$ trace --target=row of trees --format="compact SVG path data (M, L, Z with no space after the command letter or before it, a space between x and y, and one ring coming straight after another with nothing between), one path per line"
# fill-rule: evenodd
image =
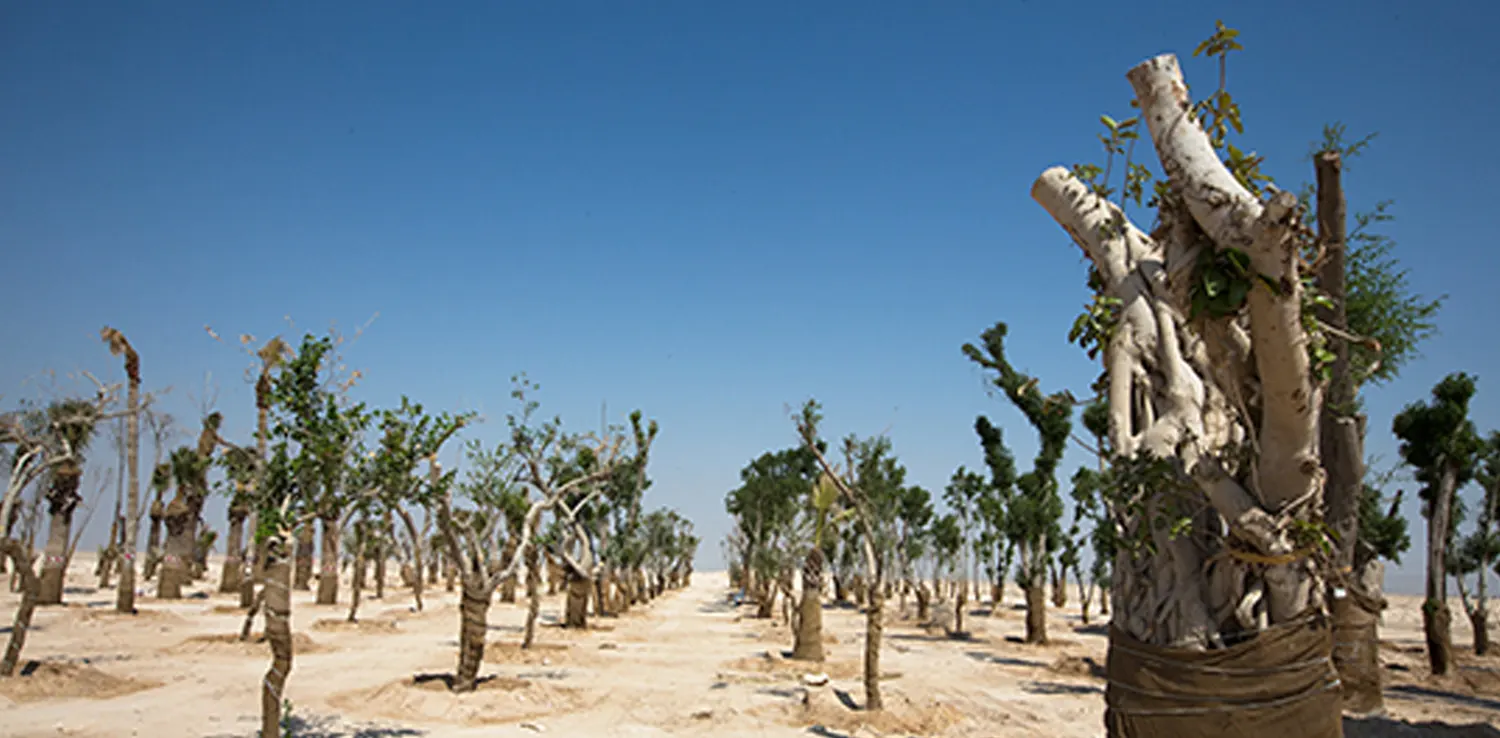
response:
M534 385L521 375L513 379L518 411L506 416L506 438L490 446L473 440L465 446L465 473L444 469L438 458L443 447L478 420L474 414L433 413L404 397L396 408L374 409L352 398L359 374L347 372L338 354L343 337L306 335L296 348L275 337L257 347L251 336L240 341L254 356L256 428L249 443L225 438L219 412L205 415L196 443L176 449L162 462L166 424L140 393L140 360L121 332L105 329L105 340L124 359L129 389L122 404L117 388L99 383L95 398L62 400L0 416L0 437L11 469L0 518L8 522L1 544L23 592L0 676L13 675L35 606L60 602L68 554L77 541L70 529L89 441L106 420L125 419L126 498L100 565L119 568L119 612L135 613L135 538L141 511L137 471L142 418L156 432L158 463L153 467L150 552L165 528L162 554L148 557L146 575L158 577L157 597L170 600L206 571L203 502L215 489L229 498L227 550L219 591L239 594L247 615L241 638L249 638L253 620L262 615L273 659L263 681L263 735L279 735L284 686L293 664L290 590L311 585L314 525L322 533L317 602L336 604L343 569L352 571L349 619L354 620L372 561L377 597L384 594L387 561L400 561L402 578L420 609L424 584L447 572L448 588L460 590L459 658L452 689L474 690L484 650L488 612L497 589L503 601L515 602L517 583L523 581L527 608L523 649L534 642L545 564L551 586L566 583L565 627L586 627L588 615L617 614L688 582L698 542L690 522L671 509L646 510L647 466L658 426L634 411L628 424L586 433L566 431L558 418L541 418ZM30 537L15 528L30 491L32 508L47 504L51 523L39 573ZM174 486L175 496L163 506L162 494Z
M1016 371L1005 355L1006 324L997 324L962 352L985 370L1040 438L1030 470L1020 471L999 427L982 415L974 423L988 474L958 468L942 496L951 514L938 514L928 491L908 483L885 438L845 438L842 467L829 462L813 402L797 418L802 443L752 460L725 502L736 523L728 542L737 583L766 618L777 595L791 600L795 567L802 565L802 602L793 616L796 658L821 659L817 637L825 565L831 570L834 602L855 598L869 615L866 684L869 707L879 707L878 652L883 601L895 592L915 594L924 619L929 596L952 594L958 633L969 586L985 576L996 609L1012 576L1026 597L1026 641L1045 642L1048 584L1056 607L1066 604L1068 578L1076 582L1085 622L1096 591L1113 621L1111 643L1187 669L1199 651L1229 649L1248 671L1305 668L1289 638L1333 656L1347 709L1363 712L1381 707L1376 619L1383 606L1383 561L1396 561L1411 543L1390 479L1366 469L1362 391L1395 378L1434 330L1442 300L1415 295L1378 224L1390 219L1388 202L1348 220L1342 182L1344 165L1374 138L1348 142L1342 126L1329 126L1311 155L1316 180L1297 195L1274 187L1257 157L1231 142L1243 129L1241 112L1226 87L1228 56L1241 48L1237 31L1221 24L1195 51L1219 65L1219 87L1203 100L1191 102L1175 56L1152 58L1129 72L1140 116L1119 121L1102 115L1105 162L1045 171L1031 193L1088 255L1091 300L1068 336L1105 367L1082 403L1066 390L1044 393L1037 378ZM1458 373L1438 384L1431 402L1411 404L1392 423L1404 464L1415 474L1429 526L1426 625L1433 673L1450 668L1446 581L1453 576L1475 631L1475 651L1487 649L1485 571L1499 571L1500 435L1482 438L1466 415L1473 379ZM1178 710L1172 704L1132 705L1127 674L1112 674L1111 736L1178 730L1144 716ZM1071 475L1073 515L1067 522L1056 475L1070 440L1096 457ZM1330 676L1309 673L1279 705L1327 692ZM1132 157L1144 120L1164 176ZM1457 494L1472 479L1482 488L1470 532L1459 532L1467 510ZM918 572L925 566L961 582L927 588ZM1150 233L1130 224L1131 209L1155 215ZM1331 613L1334 637L1316 624ZM1337 731L1323 720L1307 730ZM1078 408L1085 434L1072 430Z

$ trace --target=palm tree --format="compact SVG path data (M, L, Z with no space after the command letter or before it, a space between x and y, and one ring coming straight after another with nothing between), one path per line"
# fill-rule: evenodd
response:
M84 467L84 453L96 429L99 412L94 404L84 400L70 399L53 403L44 410L48 429L47 437L56 461L49 465L46 499L50 521L40 580L38 604L61 604L71 535L72 516L82 498L78 493Z

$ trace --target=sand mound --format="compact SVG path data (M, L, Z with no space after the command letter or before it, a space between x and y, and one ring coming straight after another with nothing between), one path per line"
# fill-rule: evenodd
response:
M1055 660L1048 668L1054 673L1068 676L1087 677L1101 679L1105 679L1105 668L1091 657L1064 655Z
M269 655L271 651L263 632L255 632L249 641L240 641L238 634L216 634L193 636L178 644L163 650L177 654L234 654L260 657ZM293 633L293 654L307 654L333 651L335 648L318 643L304 633Z
M451 675L421 675L369 689L335 695L328 700L331 705L351 713L362 713L400 721L451 722L475 725L524 721L586 708L600 701L580 689L509 677L485 677L473 693L459 694L451 692L447 685Z
M315 631L328 632L355 632L378 633L390 633L399 631L398 621L391 619L359 620L355 622L350 622L345 618L327 618L316 620L310 628Z
M82 624L94 626L110 623L148 623L159 626L163 625L186 624L188 620L173 612L162 610L142 608L137 608L135 614L121 613L111 608L97 608L79 612L78 621Z
M724 668L730 671L769 675L781 678L799 679L805 674L823 673L834 679L852 679L863 678L863 662L858 660L825 660L823 663L788 659L775 651L766 651L754 656L738 659L725 664ZM882 681L898 678L900 674L893 672L882 672Z
M803 691L803 699L757 709L755 713L793 727L821 726L825 729L851 735L863 730L882 734L905 735L937 735L960 721L963 716L956 708L929 700L915 701L901 694L888 691L882 693L883 711L873 713L851 708L845 700L863 702L863 693L847 694L842 698L827 686Z
M575 661L575 654L569 644L534 642L529 649L521 649L519 642L491 642L486 644L484 659L485 663L497 663L539 665L548 665Z
M25 664L15 677L0 679L0 694L17 702L28 702L57 699L107 699L161 686L160 682L119 677L108 674L89 665L60 662L42 662L32 661Z

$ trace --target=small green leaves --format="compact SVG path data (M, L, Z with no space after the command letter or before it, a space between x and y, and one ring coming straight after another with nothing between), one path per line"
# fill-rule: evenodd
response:
M1217 251L1207 247L1201 250L1196 264L1190 294L1192 319L1205 314L1215 318L1223 318L1237 313L1243 306L1252 285L1248 254L1238 249L1223 249Z

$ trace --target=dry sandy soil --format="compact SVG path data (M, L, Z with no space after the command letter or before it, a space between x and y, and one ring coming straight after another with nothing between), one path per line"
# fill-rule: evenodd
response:
M1101 734L1104 638L1097 628L1080 628L1075 605L1051 615L1052 646L1030 647L1008 640L1023 632L1022 612L1006 606L995 616L980 608L965 620L971 637L956 640L893 616L883 651L887 711L873 718L859 711L862 616L850 609L825 609L830 687L816 688L808 705L800 678L810 669L779 657L792 641L787 628L728 605L723 573L699 573L690 587L617 618L599 618L588 633L555 628L561 598L546 598L538 650L516 650L524 606L496 603L490 615L490 645L483 674L493 677L474 693L455 697L444 690L440 677L455 667L458 618L455 593L429 592L424 613L411 612L409 592L391 586L385 600L366 600L360 627L341 625L348 606L315 606L310 592L296 593L293 622L298 654L288 686L297 736L362 738L559 735L564 736L1040 736L1066 738ZM25 653L28 675L0 681L0 736L254 736L258 728L259 684L270 654L264 643L240 644L232 638L242 622L235 599L201 583L188 599L170 603L143 596L139 616L114 615L112 593L93 590L92 559L81 555L72 569L65 607L39 608ZM1418 604L1414 598L1395 597L1383 623L1389 718L1347 722L1349 736L1500 736L1500 659L1461 655L1458 674L1437 682L1425 673ZM17 595L0 592L0 615L7 635ZM1465 618L1455 617L1455 641L1465 653L1470 639Z

